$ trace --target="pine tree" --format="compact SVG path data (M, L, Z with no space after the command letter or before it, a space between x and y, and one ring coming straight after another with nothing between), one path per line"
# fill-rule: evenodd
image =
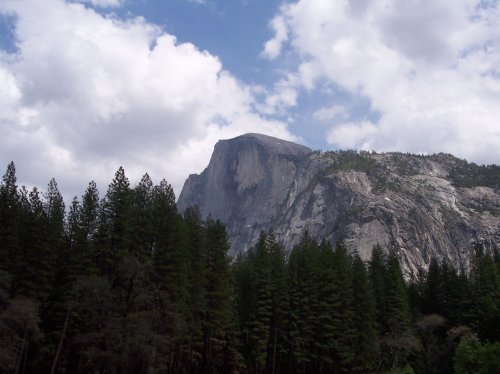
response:
M207 275L205 247L206 243L204 224L198 207L188 207L184 214L185 230L187 231L188 247L188 263L189 269L187 273L187 283L188 295L187 299L188 313L187 319L188 329L188 353L187 362L188 370L193 371L200 365L200 361L203 348L203 323L207 309L206 280Z
M333 341L335 352L335 366L340 369L345 370L349 370L352 368L354 357L355 332L354 327L353 293L352 274L349 256L344 242L340 241L336 245L333 258L335 294L336 295L335 302L333 306L333 325L335 333L335 337Z
M256 293L254 302L255 306L254 314L249 324L249 332L252 361L256 365L255 369L258 373L265 365L267 357L268 344L270 337L270 325L272 314L272 291L271 266L269 250L266 236L262 231L260 237L253 250L253 280L252 285Z
M227 233L222 222L213 220L209 217L207 221L207 228L206 255L208 268L206 285L207 311L204 323L204 366L203 371L208 373L219 372L228 372L234 369L238 364L238 357L235 344L236 344L234 332L235 327L233 309L231 304L233 299L233 289L228 256L229 244Z
M369 276L375 302L376 316L376 321L378 325L379 334L386 334L388 329L386 322L387 311L386 296L386 284L385 275L386 269L385 260L385 256L380 245L376 244L373 248L369 268Z
M92 180L89 184L82 198L81 204L76 197L73 198L67 218L66 223L66 247L65 260L70 282L74 281L80 277L92 274L97 274L95 246L94 239L97 233L98 226L99 204L99 194L96 184Z
M154 187L152 196L153 222L154 227L152 251L153 280L157 294L157 306L160 318L157 322L158 331L169 340L164 349L169 358L168 367L172 370L180 370L176 365L180 364L181 353L189 343L185 340L187 328L187 273L189 265L188 241L175 205L175 195L170 184L163 180L158 185Z
M46 244L50 253L53 263L54 270L52 286L56 288L62 287L65 288L63 284L67 278L67 270L66 266L67 257L64 226L65 228L65 206L63 198L58 189L57 182L53 179L49 182L47 192L45 198L44 208L47 219L47 230L45 238ZM64 300L64 289L54 290L51 291L62 294L53 295L52 299Z
M335 294L338 291L336 282L335 267L335 257L333 249L329 242L323 240L320 245L320 249L318 267L318 323L315 329L315 340L317 355L318 365L318 372L332 372L334 367L335 345L336 333L335 309L339 295Z
M70 274L67 272L73 269L66 266L68 258L64 229L65 207L62 195L59 191L55 178L49 182L47 193L45 193L45 198L44 207L47 219L46 243L51 257L53 257L53 273L50 282L50 291L46 305L43 306L41 315L43 326L46 331L47 343L46 349L49 351L51 356L56 354L55 349L56 343L59 338L59 331L65 324L66 316L69 316L65 306L71 286L69 282Z
M415 274L412 271L411 277L408 284L408 297L412 318L413 320L417 320L422 317L423 309L423 301L426 287L426 283L427 273L423 268L418 268Z
M99 221L98 222L100 208L99 193L95 182L91 180L82 198L81 209L79 215L79 227L81 231L81 241L87 245L92 241L97 233Z
M31 297L40 300L45 303L51 290L53 280L54 270L57 254L51 249L47 240L47 233L49 230L49 221L38 189L35 186L24 201L27 206L27 213L23 220L22 241L22 251L25 265L23 271L17 270L16 286L22 296Z
M480 339L494 341L500 341L500 276L497 272L497 268L494 258L484 253L483 248L476 248L472 263L472 267L470 276L471 280L472 299L473 303L472 317L473 325L477 332Z
M442 299L442 286L441 271L440 266L437 260L433 258L430 263L426 278L423 299L423 310L424 314L443 314Z
M305 371L310 365L311 360L315 357L314 347L315 333L315 328L318 324L317 320L318 300L317 273L318 245L310 236L306 231L301 241L290 253L288 266L289 302L290 308L287 321L288 327L288 340L291 361L289 370L298 370Z
M479 373L479 374L500 373L500 343L489 343L491 342L481 343L475 335L464 337L457 348L454 359L454 372L458 374Z
M10 273L14 271L18 268L18 263L22 260L20 254L20 245L19 241L20 229L19 225L20 221L20 209L19 196L16 181L16 172L14 163L10 162L0 185L0 257L3 261L0 261L0 270L6 272Z
M285 252L284 248L276 239L271 231L267 236L267 245L270 258L271 272L271 289L272 311L270 325L270 339L268 353L268 372L272 373L279 372L281 367L281 358L285 351L286 328L285 321L288 308L288 292Z
M40 359L40 353L43 340L43 333L40 328L39 306L35 299L31 299L23 297L13 297L9 302L5 309L0 311L0 371L3 373L40 372L37 367L37 358Z
M130 249L131 239L131 217L132 207L130 183L125 174L124 170L121 166L115 174L115 177L109 186L106 196L102 203L102 208L99 219L99 243L97 256L100 260L99 267L101 272L112 278L121 261L128 253Z
M456 325L464 323L463 317L464 299L467 292L467 279L465 275L461 275L458 273L456 268L446 261L444 261L441 265L442 293L441 300L443 316L448 319L451 325Z
M353 295L353 311L355 336L354 353L354 366L356 371L361 373L374 371L376 367L376 361L379 349L375 317L375 304L370 285L366 268L360 257L356 255L353 260L352 269Z
M161 281L167 284L171 282L175 283L179 282L185 285L186 280L187 252L187 243L181 243L181 231L180 220L175 203L175 195L171 186L164 179L159 185L154 187L152 198L153 223L154 227L152 252L155 270ZM164 279L164 277L170 277L173 279Z
M133 254L138 258L142 260L151 259L154 238L153 215L153 211L152 207L153 203L153 183L147 172L142 178L139 184L133 190L131 222L132 230L132 238L131 249Z
M45 205L46 214L49 222L49 237L49 242L54 245L59 246L62 244L61 240L63 236L64 230L65 206L63 198L59 191L56 180L52 178L48 185L48 189L45 195L46 204Z
M250 344L250 324L255 315L256 297L256 291L254 287L253 256L253 249L251 248L245 253L240 253L236 258L232 265L232 269L235 285L235 313L236 313L240 339L239 350L246 362L252 364L252 348Z
M65 230L67 242L67 246L70 248L76 244L80 229L79 225L80 221L81 204L76 196L74 196L71 203L66 221Z
M399 367L406 363L408 358L411 353L419 349L418 343L411 329L411 315L406 287L396 252L391 249L387 259L387 270L385 275L386 295L386 316L385 321L387 328L387 334L383 341L383 343L388 350L388 354L392 362L392 369Z

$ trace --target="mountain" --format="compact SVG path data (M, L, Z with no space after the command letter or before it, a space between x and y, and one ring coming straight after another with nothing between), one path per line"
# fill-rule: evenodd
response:
M364 260L369 260L373 245L379 243L383 248L395 248L406 274L420 266L426 268L432 258L447 259L457 267L468 267L470 251L479 244L489 252L500 248L500 166L479 166L448 154L425 156L397 153L383 153L347 151L327 152L314 151L301 145L259 134L246 134L232 139L219 141L215 146L209 165L200 175L189 175L179 196L178 205L181 212L191 205L197 205L205 217L209 214L225 222L231 241L231 255L246 250L255 243L261 230L273 230L278 239L289 249L298 242L306 229L317 241L325 238L333 242L343 238L351 250L357 250Z

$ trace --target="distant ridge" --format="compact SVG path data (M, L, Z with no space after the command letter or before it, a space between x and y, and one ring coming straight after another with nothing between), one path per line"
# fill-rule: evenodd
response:
M311 148L288 141L266 135L255 133L248 133L232 139L226 140L221 140L222 142L226 141L233 142L250 140L257 140L277 154L308 154L312 152Z
M190 175L179 197L178 206L181 212L189 205L198 205L204 216L211 214L225 223L230 237L232 254L246 250L255 243L261 230L272 230L288 249L297 244L306 229L317 241L325 238L333 242L343 238L351 250L357 250L363 259L369 259L374 244L379 243L385 248L396 248L404 269L408 273L420 266L427 267L432 258L445 259L458 267L468 267L469 255L474 246L482 245L488 252L500 248L500 168L496 166L481 167L447 154L424 156L399 153L378 153L347 151L319 152L298 144L260 134L246 134L232 139L218 141L208 166L200 175Z

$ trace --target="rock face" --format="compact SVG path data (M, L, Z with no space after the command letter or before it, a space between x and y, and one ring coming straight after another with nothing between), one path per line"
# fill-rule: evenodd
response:
M427 267L431 258L446 259L458 267L468 267L470 253L474 245L481 244L488 251L500 248L500 167L480 167L448 155L419 156L398 153L318 152L297 144L258 134L247 134L233 139L218 141L208 167L199 175L189 175L178 201L180 212L190 205L198 205L203 216L210 215L225 222L231 241L231 255L246 250L256 242L261 230L273 230L278 239L289 249L299 242L306 229L317 240L325 238L333 242L343 238L350 249L357 250L364 260L369 259L373 245L379 243L385 248L396 248L406 274L420 266Z

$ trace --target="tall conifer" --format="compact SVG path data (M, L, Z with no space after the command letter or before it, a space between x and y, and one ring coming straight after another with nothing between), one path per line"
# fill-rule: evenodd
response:
M378 340L375 317L375 305L371 287L369 283L368 274L365 266L359 255L355 255L352 264L353 300L353 314L355 335L354 344L354 367L359 372L372 372L376 369L376 364L379 347Z
M10 162L0 185L0 257L2 260L0 263L0 270L11 273L17 268L18 263L21 259L19 238L20 234L20 211L19 196L18 192L15 166L13 162Z
M223 223L219 220L215 221L208 217L207 222L206 256L208 265L207 274L206 292L207 302L207 311L204 323L204 354L205 366L204 371L208 373L232 371L238 365L234 331L235 327L233 309L231 304L233 299L233 287L227 253L229 249L229 240Z
M351 370L355 353L354 349L355 343L354 316L353 304L354 300L352 280L352 272L350 262L350 258L344 242L340 241L336 243L333 260L334 269L335 301L333 308L333 324L335 335L333 342L336 361L335 366L344 370Z

